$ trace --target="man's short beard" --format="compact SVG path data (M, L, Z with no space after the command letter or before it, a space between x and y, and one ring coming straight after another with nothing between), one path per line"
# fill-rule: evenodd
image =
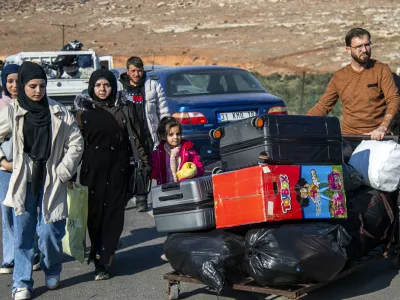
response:
M371 56L371 54L366 52L365 54L367 57L367 59L365 60L360 59L360 57L351 53L351 55L354 60L361 65L362 65L366 64L369 60Z

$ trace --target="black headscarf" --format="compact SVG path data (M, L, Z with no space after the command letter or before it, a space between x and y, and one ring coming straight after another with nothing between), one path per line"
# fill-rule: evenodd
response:
M104 69L99 69L92 73L92 74L89 81L88 92L90 97L97 102L106 104L109 106L113 106L115 102L117 93L117 82L116 78L112 72L108 70ZM104 100L97 97L94 91L96 82L102 78L104 78L110 83L112 90L109 96L105 99Z
M17 84L18 92L18 102L21 108L25 109L27 112L24 117L24 126L23 130L24 138L24 152L34 161L32 173L32 191L34 195L37 195L41 185L43 185L45 177L45 166L51 152L51 118L47 96L46 93L40 101L33 101L25 94L25 87L31 79L41 79L45 80L47 85L47 78L45 72L41 66L35 63L29 62L24 62L21 66L18 72L18 80Z

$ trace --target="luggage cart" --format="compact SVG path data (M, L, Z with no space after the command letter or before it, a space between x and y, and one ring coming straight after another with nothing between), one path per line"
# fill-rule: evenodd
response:
M329 282L310 284L293 285L286 288L263 287L257 284L252 278L248 278L239 283L229 285L228 288L233 290L257 293L268 295L281 296L291 299L299 299L305 296L311 292L320 288L330 283L346 276L365 267L371 263L385 257L385 252L378 250L375 250L364 256L344 270ZM198 284L203 284L199 281L188 276L178 274L177 272L169 272L162 277L167 281L167 289L168 299L171 300L179 299L180 291L180 283L182 282Z
M284 288L272 287L263 287L257 284L252 278L248 278L239 283L227 285L227 288L234 291L242 291L263 294L267 296L286 297L290 299L299 299L320 288L359 270L378 260L389 257L392 267L400 270L400 194L398 189L396 197L397 199L397 205L394 205L395 220L390 238L392 241L389 249L382 247L382 250L375 249L352 264L343 270L331 280L327 282L319 283L292 285ZM183 275L173 271L166 274L162 277L167 281L167 292L169 300L179 299L180 293L180 282L199 284L204 285L200 281L189 276ZM343 136L348 142L352 152L361 141L369 138L364 136L354 135ZM400 136L385 136L384 140L393 140L400 144ZM212 174L223 172L223 168L218 167L213 169Z

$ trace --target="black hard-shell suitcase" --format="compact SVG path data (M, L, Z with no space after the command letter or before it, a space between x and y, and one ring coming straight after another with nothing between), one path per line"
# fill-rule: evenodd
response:
M342 142L342 138L339 119L335 117L318 117L295 115L262 115L262 116L250 118L230 124L221 128L222 136L220 142L220 153L224 170L233 170L252 166L258 164L260 153L265 152L268 164L280 164L289 165L293 164L302 165L339 165L343 163Z

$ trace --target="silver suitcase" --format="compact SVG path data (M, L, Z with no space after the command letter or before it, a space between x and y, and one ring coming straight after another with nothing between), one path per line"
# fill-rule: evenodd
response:
M183 232L198 231L215 228L215 222L214 203L212 195L212 180L210 175L204 177L196 178L180 182L161 185L153 187L151 192L153 207L153 214L158 232L165 232L169 233L176 232Z

